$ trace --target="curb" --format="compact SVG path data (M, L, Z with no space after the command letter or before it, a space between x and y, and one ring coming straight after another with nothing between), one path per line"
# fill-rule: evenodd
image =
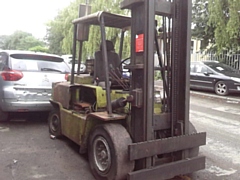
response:
M232 97L226 96L221 96L213 94L210 94L203 92L190 91L190 94L197 95L197 96L201 96L217 99L223 100L230 101L238 103L240 103L240 99Z
M214 94L212 94L209 92L202 92L190 90L190 95L194 95L198 96L207 97L209 98L222 100L229 101L233 102L237 104L239 103L240 105L240 94L238 97L230 96L231 97L227 96L222 96ZM163 87L161 86L155 86L155 90L160 91L162 91Z

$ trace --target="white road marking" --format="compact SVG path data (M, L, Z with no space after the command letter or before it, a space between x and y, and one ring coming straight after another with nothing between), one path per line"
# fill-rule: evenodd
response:
M190 113L190 120L192 119L193 125L195 121L195 123L208 128L205 130L209 129L209 133L215 133L220 135L222 135L218 137L225 136L225 134L227 134L236 144L229 145L226 140L222 140L218 138L214 138L214 136L208 136L208 131L207 134L207 143L206 147L203 147L203 151L207 154L211 153L215 156L221 158L223 158L232 163L238 165L240 164L240 150L238 138L240 134L240 123L239 119L227 119L218 115L210 115L203 112L195 111L191 110ZM232 172L234 171L224 171L224 173ZM227 109L221 108L218 109L222 110L226 110ZM231 112L236 113L235 111L231 111Z
M225 176L233 174L237 172L237 170L231 168L228 170L221 169L221 168L216 166L212 166L206 170L210 171L209 172L217 174L215 175L218 176Z
M32 168L31 166L32 172L34 175L30 176L35 179L40 179L52 176L53 175L41 174L40 174L37 172L39 168L35 166L33 166Z
M0 132L8 132L9 130L9 128L3 127L0 126Z
M239 132L240 126L240 122L239 120L227 119L223 117L211 115L201 112L190 110L190 121L192 118L193 122L196 121L201 124L204 124L204 126L209 127L214 127L214 129L216 129L220 131L228 133L231 132L231 134L236 135L240 135L240 130Z
M42 174L36 174L32 176L34 179L39 179L43 178L48 177L48 175Z
M221 106L219 107L212 108L213 110L222 111L220 112L225 112L233 114L240 115L240 110L239 109L235 109L231 107L232 108L226 107Z
M207 143L206 143L211 152L214 152L215 155L219 157L224 157L224 159L228 159L228 161L230 161L234 164L240 164L240 150L237 150L236 147L231 147L224 144L219 141L213 140L215 139L207 138Z

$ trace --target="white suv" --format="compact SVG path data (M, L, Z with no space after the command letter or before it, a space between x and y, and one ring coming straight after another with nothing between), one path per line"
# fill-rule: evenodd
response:
M60 56L43 53L39 53L24 51L2 50L0 53L0 121L4 121L8 120L9 113L14 112L46 111L51 111L51 106L49 101L51 94L52 84L53 82L66 81L70 72L70 68L69 67Z

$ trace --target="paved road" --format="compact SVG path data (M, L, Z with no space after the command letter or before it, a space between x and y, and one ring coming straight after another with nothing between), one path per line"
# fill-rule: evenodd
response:
M22 119L17 117L13 122L0 124L0 180L86 180L95 180L89 171L87 157L79 155L77 146L66 138L53 140L49 138L47 123L45 119L37 115L29 116L27 121L18 121ZM217 96L213 94L206 95L206 93L192 92L191 95L190 118L199 131L207 131L207 145L201 148L200 153L207 157L206 169L195 173L192 177L193 180L238 180L240 176L240 144L239 140L240 118L240 102L239 97L235 96L226 98Z
M204 94L197 92L193 92L191 96L190 111L190 118L193 123L198 131L203 131L207 132L207 145L200 148L201 155L205 155L207 159L206 164L206 169L196 173L193 179L200 180L240 180L240 138L239 140L240 132L240 104L239 97L231 96L233 97L220 97L210 93L209 97Z
M57 139L53 140L49 138L47 123L40 118L34 118L29 117L27 121L15 121L8 123L0 124L0 180L71 180L94 180L93 176L89 172L89 168L86 156L79 155L77 146L70 141L64 138L60 140Z

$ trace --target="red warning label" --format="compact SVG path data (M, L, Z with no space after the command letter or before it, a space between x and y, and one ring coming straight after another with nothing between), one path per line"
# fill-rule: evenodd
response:
M138 34L140 35L136 35L136 39L135 43L136 43L135 45L136 49L135 47L135 52L143 52L144 50L144 34Z

